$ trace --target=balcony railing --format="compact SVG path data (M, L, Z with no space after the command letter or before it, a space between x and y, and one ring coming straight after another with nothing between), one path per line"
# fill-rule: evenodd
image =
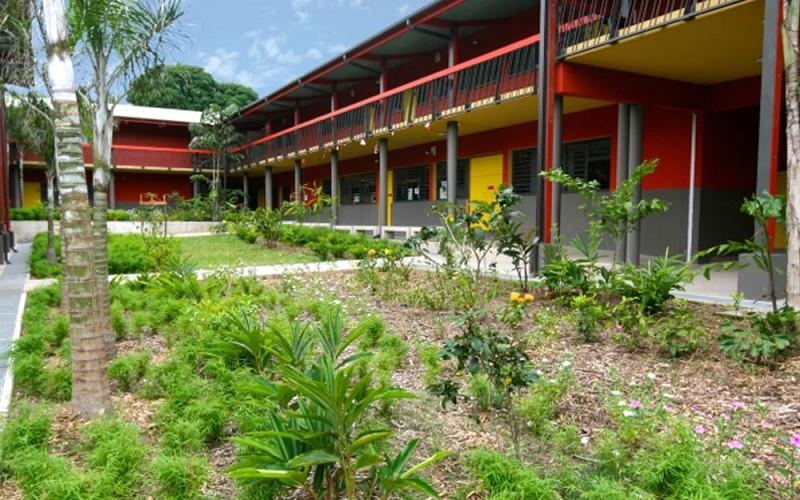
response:
M537 35L376 96L254 142L242 148L242 166L275 161L324 149L328 149L375 135L379 135L416 124L428 122L499 102L536 93L539 39Z
M573 55L606 44L613 43L625 38L664 26L671 23L690 19L697 15L740 2L741 0L572 0L565 2L559 2L557 17L558 26L567 27L559 30L557 49L559 57Z

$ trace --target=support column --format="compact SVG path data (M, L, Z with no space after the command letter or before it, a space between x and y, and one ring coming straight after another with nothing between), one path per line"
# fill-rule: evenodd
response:
M553 168L561 167L562 163L561 155L562 151L563 108L563 96L558 95L554 97L553 106L553 114L552 165ZM557 183L552 183L551 214L551 242L554 242L558 237L560 232L561 196L561 188Z
M273 207L273 199L272 195L273 191L273 172L272 167L266 167L264 172L265 176L264 180L265 196L265 208L270 211Z
M243 188L244 202L244 206L249 209L250 207L249 183L249 175L247 172L243 172Z
M447 202L455 204L457 200L457 175L458 153L458 124L455 120L447 123L447 160Z
M115 171L113 165L109 168L109 175L108 198L108 209L116 209L116 203L115 180Z
M381 230L379 234L382 234L382 230L383 226L387 225L388 209L388 139L382 137L379 141L379 177L378 182L379 186L378 201L378 224Z
M540 244L534 246L531 257L531 274L538 274L540 267L541 244L545 243L546 207L546 184L544 179L540 174L546 168L553 157L548 137L552 124L549 120L552 115L550 108L553 96L551 68L555 63L555 0L540 0L540 19L546 21L540 23L540 41L538 55L538 90L537 141L536 196L536 226L537 236Z
M339 208L339 153L338 149L331 152L331 193L332 199L331 212L332 224L334 225L338 224Z
M628 164L628 178L630 178L636 167L642 163L643 159L644 104L635 104L630 106L629 121L629 131ZM641 224L637 223L633 231L627 234L626 243L626 261L634 265L638 266L640 262L640 228ZM634 189L632 194L631 203L636 204L641 200L642 192L640 183Z
M613 189L618 189L628 177L628 165L630 134L630 104L618 103L617 151L616 174L616 184ZM625 245L619 245L619 254L614 256L617 261L622 262L626 261L626 253L627 240Z
M780 132L780 107L783 99L780 74L782 69L779 64L778 41L780 35L779 26L780 3L776 0L769 0L764 2L764 27L761 66L761 85L756 188L754 193L759 197L766 191L774 194L777 167L778 147Z
M23 193L21 191L19 163L16 163L13 167L9 168L9 185L11 193L11 208L22 208Z
M201 181L197 180L191 180L192 192L192 198L197 197L201 195ZM192 175L193 177L201 175L201 171L197 166L193 166Z
M300 159L296 159L294 163L294 173L295 195L295 202L302 202L302 164Z

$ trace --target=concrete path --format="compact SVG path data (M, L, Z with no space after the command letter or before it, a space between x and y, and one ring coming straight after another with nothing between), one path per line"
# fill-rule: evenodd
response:
M31 244L17 244L17 253L10 253L10 264L0 266L0 414L7 413L10 402L12 387L12 378L8 360L6 354L20 334L22 314L26 299L25 284L27 280Z

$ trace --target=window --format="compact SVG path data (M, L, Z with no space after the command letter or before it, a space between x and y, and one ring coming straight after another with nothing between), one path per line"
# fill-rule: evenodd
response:
M530 148L512 152L511 169L511 182L514 192L521 194L536 194L537 185L536 180L537 152L537 148Z
M457 161L456 196L457 199L468 199L468 178L467 174L469 163L469 159L462 159ZM437 177L436 181L437 189L437 199L442 200L447 200L447 162L439 162L437 165Z
M421 165L413 167L397 169L394 170L394 202L400 202L422 200L429 200L429 169L427 165Z
M611 138L605 138L592 140L570 143L563 146L563 159L564 170L570 175L587 181L596 180L599 184L601 189L610 189L611 155Z
M342 205L375 204L376 200L376 184L375 173L366 174L344 177L341 180Z
M323 179L322 184L322 191L326 196L333 197L332 188L332 180L329 178L325 179Z

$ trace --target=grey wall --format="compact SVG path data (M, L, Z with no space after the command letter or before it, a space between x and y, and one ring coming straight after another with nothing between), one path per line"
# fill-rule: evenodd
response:
M378 209L376 204L363 204L361 205L344 205L339 207L339 219L336 224L343 225L378 225Z
M440 220L438 215L430 212L432 204L430 201L406 201L402 202L394 202L391 206L391 226L429 226L438 225Z
M752 237L754 232L754 224L751 218L741 212L741 206L745 199L753 193L748 191L704 189L700 193L700 203L699 212L700 218L698 240L700 250L732 240L739 241Z

